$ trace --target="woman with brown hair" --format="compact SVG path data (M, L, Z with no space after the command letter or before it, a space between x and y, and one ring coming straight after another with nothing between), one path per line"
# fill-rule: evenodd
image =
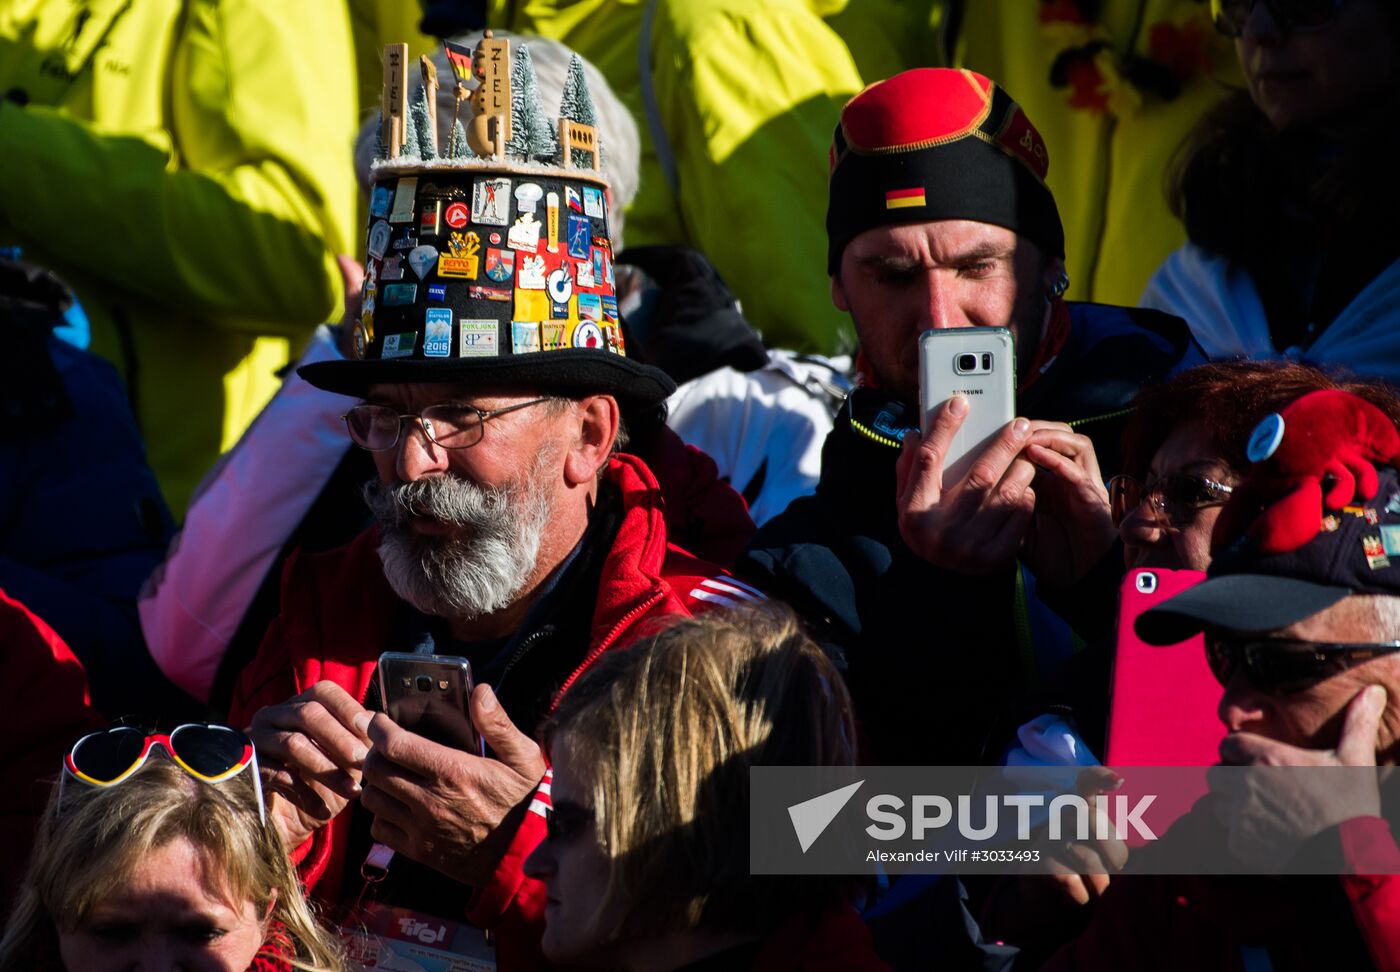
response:
M1287 357L1307 363L1344 366L1358 374L1400 379L1400 343L1392 337L1400 316L1400 241L1393 228L1400 217L1400 183L1394 177L1394 160L1400 152L1400 9L1390 0L1211 0L1217 28L1234 39L1247 86L1205 116L1183 146L1170 179L1169 195L1174 210L1185 222L1190 242L1170 256L1150 281L1141 304L1183 316L1211 359Z
M551 961L634 970L871 970L887 968L873 953L869 934L851 904L854 879L751 875L749 860L749 769L765 765L846 766L855 761L855 732L849 698L838 672L787 609L764 603L742 611L717 611L680 623L624 652L605 654L566 694L544 732L553 763L548 836L526 863L526 873L544 882L548 898L543 950Z

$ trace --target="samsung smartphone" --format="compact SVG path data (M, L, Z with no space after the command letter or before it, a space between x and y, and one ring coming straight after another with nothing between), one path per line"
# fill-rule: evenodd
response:
M920 334L919 355L921 434L927 437L934 410L956 393L968 399L969 410L943 463L943 487L947 488L962 479L975 459L992 439L1013 419L1015 411L1015 379L1014 340L1010 330L1003 327L969 327L929 330Z
M1202 571L1136 568L1129 570L1121 586L1116 649L1113 668L1106 763L1119 766L1209 766L1218 762L1218 747L1226 732L1216 713L1223 690L1210 671L1201 635L1170 646L1151 646L1138 639L1134 626L1139 614L1205 579Z
M483 751L469 715L468 702L473 686L470 662L463 657L408 653L386 652L379 657L378 672L380 695L385 712L400 726L448 747L479 754Z

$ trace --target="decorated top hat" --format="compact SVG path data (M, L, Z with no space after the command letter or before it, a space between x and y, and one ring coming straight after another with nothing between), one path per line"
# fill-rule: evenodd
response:
M362 395L375 383L457 383L491 389L518 386L566 395L606 393L635 404L655 404L675 390L663 371L627 358L618 312L608 221L609 194L591 100L577 54L571 63L557 124L542 109L527 47L491 37L489 32L474 51L447 43L455 74L459 116L463 101L471 105L468 123L457 117L445 152L436 143L436 76L428 59L421 59L423 81L411 106L407 104L405 77L406 45L389 45L385 52L385 101L378 152L372 168L366 271L360 315L353 328L353 359L309 364L298 371L312 385L341 394ZM473 92L462 83L468 72L480 81Z

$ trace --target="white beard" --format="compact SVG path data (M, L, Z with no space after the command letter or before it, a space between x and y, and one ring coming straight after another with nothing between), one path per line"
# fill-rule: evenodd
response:
M365 485L364 496L382 531L378 550L386 577L395 594L423 613L465 622L505 609L515 600L535 570L543 531L553 511L549 492L541 481L555 450L545 450L538 454L528 475L503 487L483 487L449 474L386 487L376 479ZM457 527L453 535L420 534L410 526L413 516L423 516Z

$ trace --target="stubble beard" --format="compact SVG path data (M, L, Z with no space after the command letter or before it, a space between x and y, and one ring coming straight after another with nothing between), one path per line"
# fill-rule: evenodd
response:
M552 463L556 450L546 448L537 454L529 471L519 479L500 487L485 487L450 474L387 486L376 479L365 485L364 497L382 532L378 551L389 585L400 598L425 614L468 622L511 606L535 571L543 532L552 514L551 492L544 481L544 472ZM448 534L422 534L411 526L416 516L454 526Z

